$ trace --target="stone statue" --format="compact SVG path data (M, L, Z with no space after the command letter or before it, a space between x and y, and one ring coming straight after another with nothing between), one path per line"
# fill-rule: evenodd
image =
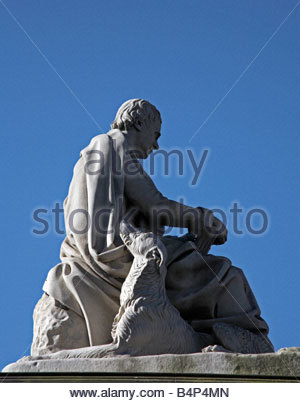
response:
M50 270L43 288L44 292L34 311L34 334L31 352L32 356L71 357L97 357L117 355L146 355L203 351L218 351L263 353L275 351L268 337L268 326L261 317L259 308L242 270L232 266L229 259L207 254L212 244L221 244L227 241L227 229L209 210L200 207L193 208L168 199L159 192L137 159L146 158L158 145L161 123L160 112L146 100L134 99L126 102L120 107L110 132L95 137L82 152L75 168L68 195L64 203L66 235L61 248L61 262ZM163 236L165 226L188 228L189 233L183 237ZM156 340L154 332L157 327L160 333ZM126 331L132 335L128 339Z

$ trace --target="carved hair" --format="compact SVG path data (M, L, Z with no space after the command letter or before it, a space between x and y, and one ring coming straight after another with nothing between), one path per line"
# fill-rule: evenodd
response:
M123 130L132 127L137 120L141 120L143 121L148 118L149 120L154 121L159 120L161 123L161 119L160 112L152 104L145 100L141 99L130 99L121 105L111 126L112 129L116 129Z

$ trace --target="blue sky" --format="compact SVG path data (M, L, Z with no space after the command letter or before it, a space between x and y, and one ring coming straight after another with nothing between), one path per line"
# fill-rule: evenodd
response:
M298 244L300 223L298 210L299 188L300 6L289 15L297 4L296 0L256 1L244 0L138 1L54 0L50 2L5 0L0 2L0 46L2 55L0 67L1 115L1 262L1 367L29 353L32 336L32 311L42 292L42 286L49 269L59 262L59 248L64 236L55 233L52 214L45 215L50 224L50 231L43 236L33 235L32 228L41 228L32 219L33 211L38 208L52 209L56 202L62 203L67 193L73 167L81 151L93 136L107 131L120 104L130 98L145 98L157 106L163 118L161 148L182 150L185 158L185 175L176 174L176 160L168 177L159 172L159 162L153 180L166 197L177 200L182 196L189 205L223 209L228 217L229 238L226 245L212 248L212 253L226 256L244 270L270 328L270 337L276 348L299 345L299 248ZM268 230L260 236L250 234L245 225L247 214L253 208L264 209L268 218ZM193 174L187 155L188 148L197 159L206 148L209 152L196 186L191 186ZM235 202L244 210L239 216L239 227L244 231L242 235L234 234L230 210ZM259 227L260 221L254 217L253 225Z

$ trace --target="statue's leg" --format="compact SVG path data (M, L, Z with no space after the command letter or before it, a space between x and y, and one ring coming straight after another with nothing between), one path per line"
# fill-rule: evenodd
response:
M33 340L31 348L31 354L35 356L48 354L67 349L72 349L89 346L89 341L86 327L85 320L76 313L58 303L53 297L43 294L36 306L33 313L34 329Z
M261 318L261 311L249 284L242 270L232 265L222 280L221 285L222 292L219 293L219 297L215 306L215 318L228 318L225 322L247 329L253 332L266 335L269 329L267 323Z
M273 351L273 347L268 337L268 326L261 316L261 311L245 276L242 270L231 265L229 260L211 255L202 256L195 250L178 257L169 265L166 280L168 297L179 311L184 319L188 321L197 332L206 332L217 337L216 343L222 343L224 337L231 333L237 336L237 340L226 348L235 351L246 351L250 348L256 352L262 352Z

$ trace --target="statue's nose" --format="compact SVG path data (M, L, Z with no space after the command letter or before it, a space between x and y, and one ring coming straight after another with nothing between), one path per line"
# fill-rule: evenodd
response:
M153 143L153 148L156 150L160 149L159 148L158 142L156 140L154 144Z

